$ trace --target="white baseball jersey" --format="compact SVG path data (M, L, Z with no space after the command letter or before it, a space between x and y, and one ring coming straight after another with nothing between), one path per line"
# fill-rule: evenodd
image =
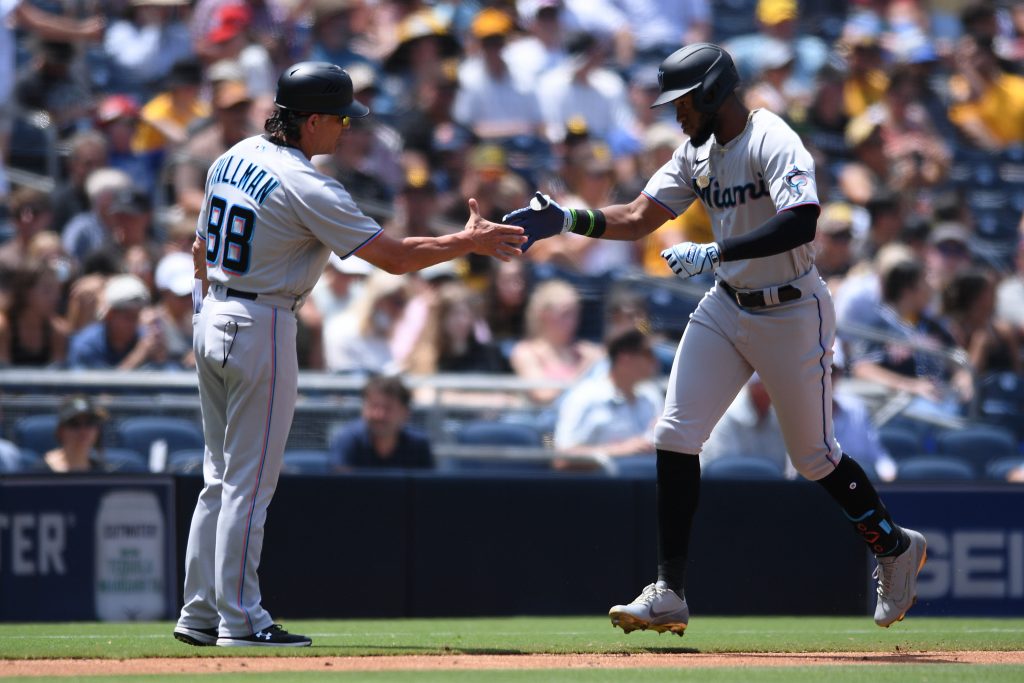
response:
M719 145L713 137L700 148L694 148L689 140L676 149L671 159L651 177L643 193L676 216L684 212L694 200L701 199L708 211L716 241L744 234L757 228L781 210L805 204L818 204L812 158L797 135L780 117L766 110L756 109L751 112L744 131L725 146ZM789 282L808 272L813 263L813 246L808 243L774 256L721 263L716 273L737 289L757 289Z
M332 250L344 259L381 232L381 226L361 212L343 186L335 180L318 172L300 150L268 142L262 135L240 141L215 161L207 174L205 202L197 230L207 243L208 280L245 292L296 297L307 295L322 273Z

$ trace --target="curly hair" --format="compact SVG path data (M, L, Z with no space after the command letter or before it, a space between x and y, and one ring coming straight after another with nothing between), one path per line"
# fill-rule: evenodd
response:
M297 146L300 140L300 129L303 122L311 114L276 108L265 122L264 129L271 141L282 145Z

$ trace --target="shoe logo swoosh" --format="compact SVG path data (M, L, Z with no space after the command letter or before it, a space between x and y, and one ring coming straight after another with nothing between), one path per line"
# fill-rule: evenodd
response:
M653 618L658 618L672 613L677 610L669 609L664 611L658 612L652 606L650 613Z

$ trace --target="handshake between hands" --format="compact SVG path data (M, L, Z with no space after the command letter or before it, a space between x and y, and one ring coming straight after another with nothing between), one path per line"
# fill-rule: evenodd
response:
M549 196L537 191L527 206L508 213L502 219L503 223L523 227L528 240L521 246L523 254L536 241L572 231L575 223L574 211L562 207ZM716 242L700 244L692 242L682 242L662 251L660 256L665 259L674 273L684 280L705 272L714 272L720 262L721 250Z

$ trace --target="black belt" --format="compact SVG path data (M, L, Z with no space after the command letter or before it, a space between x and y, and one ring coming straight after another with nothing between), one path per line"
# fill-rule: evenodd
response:
M760 290L745 292L739 292L722 279L718 281L720 287L727 292L738 305L744 308L756 308L774 305L766 301L764 291ZM778 288L778 294L779 304L798 299L802 296L801 290L793 285L784 285Z
M228 287L225 291L227 296L249 300L256 300L259 294L236 290L232 288Z

